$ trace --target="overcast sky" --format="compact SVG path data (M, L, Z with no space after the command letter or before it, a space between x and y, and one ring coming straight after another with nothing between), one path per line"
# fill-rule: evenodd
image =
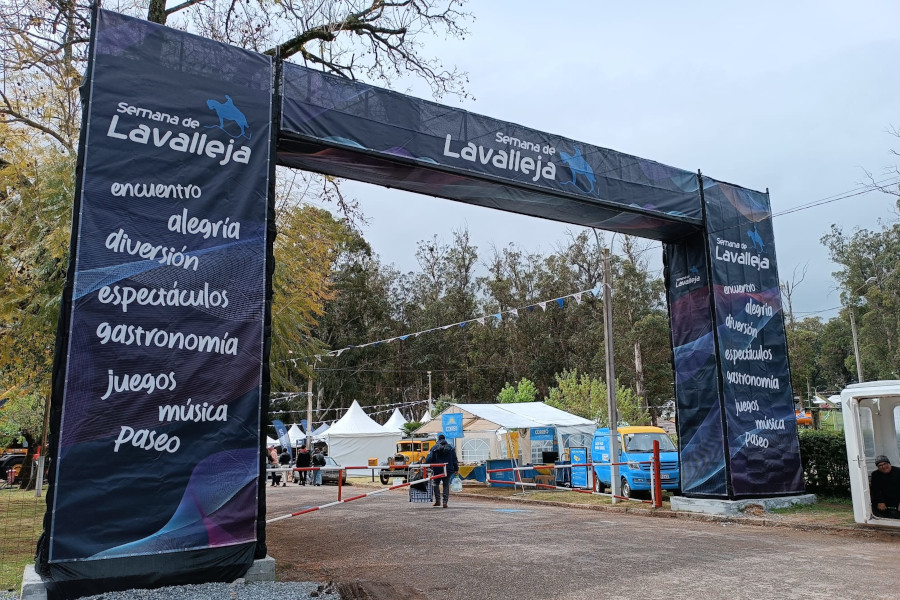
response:
M835 222L847 230L878 227L878 219L897 219L893 197L871 192L778 217L778 213L861 188L867 169L879 176L897 163L889 150L900 149L900 141L886 132L893 125L899 125L900 3L894 1L691 2L649 1L640 2L492 0L469 5L476 18L465 41L436 41L427 47L469 74L471 100L444 99L446 104L550 133L646 158L753 189L770 190L780 278L783 282L808 263L806 278L793 296L796 316L816 313L826 319L836 314L840 301L831 273L835 268L819 240ZM453 230L467 227L484 260L493 247L513 243L528 250L549 252L576 227L353 182L349 190L371 222L363 232L382 260L404 271L415 270L415 243L435 234L449 244ZM661 269L661 249L651 250L653 268Z

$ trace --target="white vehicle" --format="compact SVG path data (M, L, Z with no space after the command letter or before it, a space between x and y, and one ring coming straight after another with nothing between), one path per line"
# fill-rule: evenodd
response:
M900 528L900 519L879 518L873 515L869 486L870 474L876 469L875 457L886 454L894 468L900 468L900 380L867 382L852 385L843 390L840 395L844 420L844 427L849 466L849 472L855 522L862 524Z

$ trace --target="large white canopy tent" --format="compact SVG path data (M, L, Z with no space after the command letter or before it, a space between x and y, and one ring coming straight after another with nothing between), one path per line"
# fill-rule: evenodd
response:
M407 419L401 414L398 408L395 408L394 412L384 426L387 430L402 432L404 423L407 423Z
M379 462L394 454L396 442L401 439L400 431L390 431L370 418L355 400L344 416L332 425L320 438L328 445L328 454L343 466L367 466L369 458L377 458Z
M452 404L431 421L421 426L416 432L436 435L442 432L442 414L462 413L463 438L455 443L462 462L479 462L486 459L507 458L516 453L514 449L518 445L519 458L532 463L531 449L541 449L547 446L543 442L532 444L531 436L534 430L553 429L557 448L590 447L597 424L592 421L553 407L542 402L482 404ZM510 442L517 439L517 443Z

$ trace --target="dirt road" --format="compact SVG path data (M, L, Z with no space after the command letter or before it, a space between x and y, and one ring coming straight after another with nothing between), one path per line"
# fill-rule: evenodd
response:
M270 555L276 558L279 580L334 581L343 584L344 595L382 600L509 599L523 600L620 598L667 599L897 599L900 552L896 537L863 538L787 529L645 517L550 506L530 506L488 499L452 498L447 510L409 502L405 491L393 491L271 524L267 530ZM267 488L268 516L272 517L337 499L335 486L314 487ZM371 490L344 487L344 497Z

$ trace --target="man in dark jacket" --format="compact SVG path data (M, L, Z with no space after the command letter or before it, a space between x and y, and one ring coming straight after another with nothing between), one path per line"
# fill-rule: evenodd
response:
M291 455L287 448L283 448L282 452L278 457L278 468L282 469L286 469L290 467L291 459ZM282 486L286 486L288 471L278 471L278 480L274 482L276 486L279 481ZM280 480L284 477L284 482Z
M455 448L448 443L444 435L440 434L436 445L432 447L425 461L428 464L434 464L445 463L447 467L432 467L434 475L445 474L445 477L432 480L434 501L433 507L442 506L439 495L441 482L443 482L443 492L442 497L443 503L443 507L447 509L450 490L450 479L458 470L458 463Z
M875 458L877 470L871 474L870 487L870 494L874 516L890 518L900 518L900 480L900 469L893 468L888 457L883 454Z
M313 471L313 476L312 485L317 486L321 486L322 478L322 474L321 467L326 466L325 458L321 448L316 448L311 461L313 467L320 467L321 470Z
M300 448L298 454L296 464L297 468L307 468L311 466L311 456L305 445ZM306 485L308 471L295 471L295 480L300 485Z

